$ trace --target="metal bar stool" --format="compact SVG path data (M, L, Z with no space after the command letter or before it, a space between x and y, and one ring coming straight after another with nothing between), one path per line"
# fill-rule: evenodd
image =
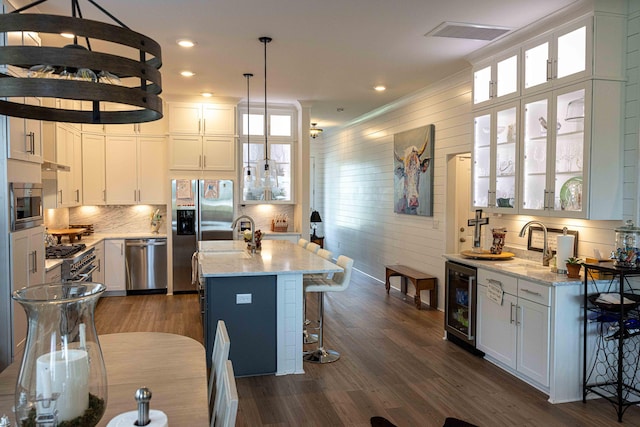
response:
M303 296L303 312L305 317L303 331L303 344L310 344L315 343L319 340L317 334L309 334L306 327L308 325L311 323L308 319L306 313L306 292ZM329 261L332 261L333 256L332 252L325 249L319 249L317 253L320 256ZM307 275L303 275L305 280L310 280L314 278L324 278L327 276L320 274L311 274ZM305 283L303 280L303 288Z
M311 278L305 281L305 292L318 292L318 346L316 350L306 354L303 358L304 361L315 363L329 363L338 360L340 354L335 351L325 349L323 343L324 303L324 292L332 292L343 291L347 289L349 285L354 261L350 258L342 255L337 258L337 264L343 268L345 272L339 273L335 273L331 279L321 278Z

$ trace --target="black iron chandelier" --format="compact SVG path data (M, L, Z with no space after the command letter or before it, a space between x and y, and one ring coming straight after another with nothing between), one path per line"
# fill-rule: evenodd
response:
M74 123L115 124L148 122L162 118L161 77L159 70L162 64L160 45L152 39L130 29L93 0L86 0L118 25L83 19L78 0L71 0L72 16L53 15L23 12L48 0L37 0L10 13L0 15L0 32L34 32L40 34L72 34L73 44L62 47L13 45L0 47L0 98L0 114L31 119ZM44 107L12 102L12 98L31 97L85 101L86 108L74 109L58 108L56 102L47 102ZM116 45L118 51L129 50L135 59L92 50L91 39ZM100 105L104 102L119 104L117 111L105 111ZM84 38L84 45L78 44Z

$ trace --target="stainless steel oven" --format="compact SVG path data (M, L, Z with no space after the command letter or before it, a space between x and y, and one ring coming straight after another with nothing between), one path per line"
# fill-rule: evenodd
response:
M100 268L93 247L80 252L71 258L64 258L61 267L61 280L64 282L68 281L81 282L89 282L93 280L92 274Z
M43 221L43 192L42 185L37 183L21 183L15 182L9 184L10 222L11 231L26 229L42 225Z
M476 348L476 318L477 296L477 270L470 266L448 261L445 264L445 286L446 290L445 299L445 328L447 339L461 345L465 348L475 353L480 353Z

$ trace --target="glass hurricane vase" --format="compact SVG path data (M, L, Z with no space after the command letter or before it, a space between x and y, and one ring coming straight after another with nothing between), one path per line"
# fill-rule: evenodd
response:
M41 426L54 427L95 426L104 414L107 402L107 380L104 362L94 322L94 312L97 301L106 288L102 284L86 282L45 283L14 291L12 298L21 304L28 318L28 328L25 349L15 391L15 413L18 426Z

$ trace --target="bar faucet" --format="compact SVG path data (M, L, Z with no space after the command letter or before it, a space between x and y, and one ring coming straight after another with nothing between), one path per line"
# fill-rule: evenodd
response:
M251 227L251 240L249 244L249 246L251 253L256 253L255 232L255 223L253 219L249 216L247 215L241 215L234 220L231 227L233 229L235 228L238 221L243 218L249 220Z
M548 246L548 233L547 228L544 224L539 221L530 221L525 224L522 228L519 234L519 237L524 237L527 228L531 225L538 225L542 228L543 232L543 247L542 266L549 266L549 261L552 259L553 255Z

